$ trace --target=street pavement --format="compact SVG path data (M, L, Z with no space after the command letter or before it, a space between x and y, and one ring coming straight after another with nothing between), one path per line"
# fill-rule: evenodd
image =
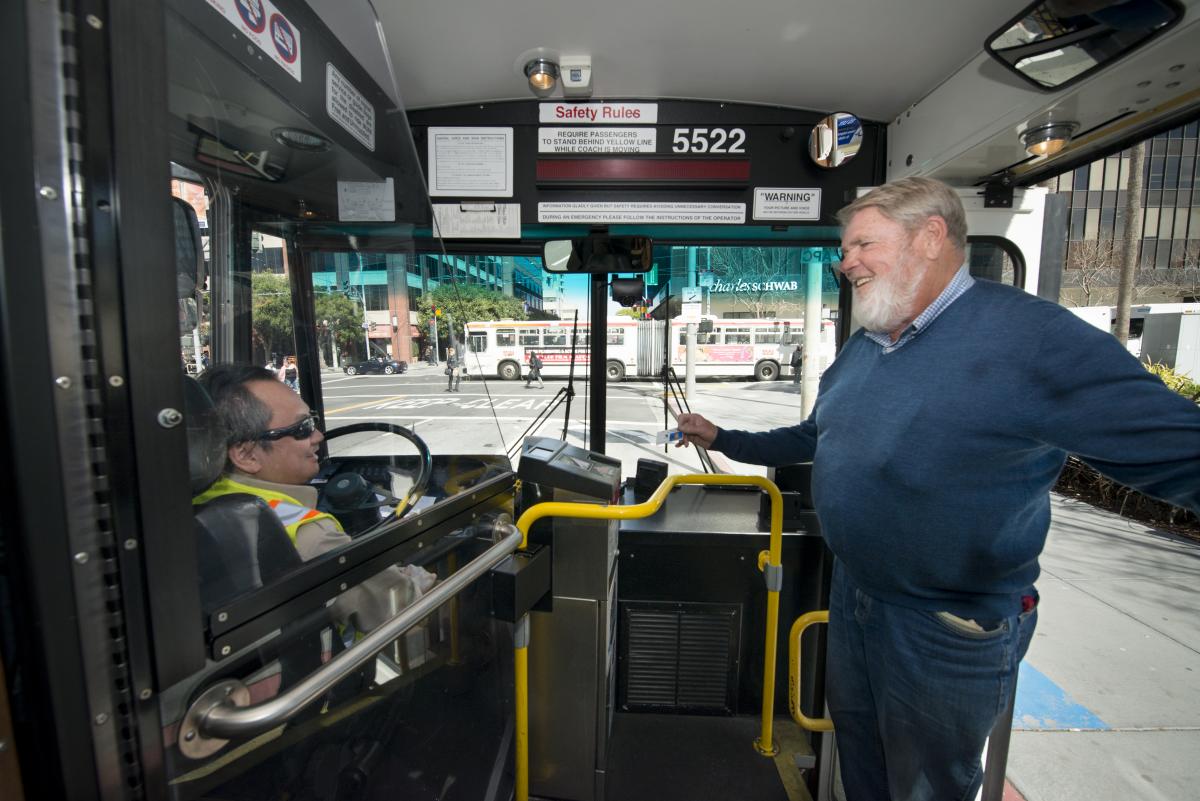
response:
M436 454L515 452L525 432L561 438L566 420L565 378L545 379L544 387L526 387L524 380L506 381L469 376L456 392L448 392L443 368L418 363L403 374L391 376L350 376L329 370L321 375L327 429L362 421L390 422L413 429ZM668 462L673 472L703 472L695 450L655 445L655 433L675 426L676 404L672 401L665 412L661 382L629 379L607 386L606 453L622 460L624 476L634 476L638 458L653 458ZM763 430L800 421L799 389L786 381L764 383L745 381L699 381L691 406L717 422L734 421L737 427ZM392 435L369 433L336 438L329 446L336 456L410 451L412 447ZM576 379L567 428L567 442L589 448L589 383ZM735 465L714 454L724 471L765 475L765 468ZM538 416L554 404L555 408L535 429L528 429Z

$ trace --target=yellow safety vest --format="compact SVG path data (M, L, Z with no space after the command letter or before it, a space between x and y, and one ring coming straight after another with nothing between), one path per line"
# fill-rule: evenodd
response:
M308 507L289 495L240 483L226 476L222 476L207 490L193 498L193 505L200 505L219 497L235 494L249 494L260 498L272 509L283 524L291 540L295 544L298 530L301 526L316 520L327 519L333 522L339 532L343 531L342 527L334 516Z

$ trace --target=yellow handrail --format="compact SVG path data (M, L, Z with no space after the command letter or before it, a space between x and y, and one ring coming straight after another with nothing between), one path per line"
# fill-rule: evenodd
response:
M790 630L789 639L789 708L793 719L804 729L817 732L833 730L833 721L828 718L809 718L800 710L800 642L803 631L810 626L819 623L829 623L829 610L819 610L806 613L797 619Z
M521 515L516 524L523 536L521 548L527 548L529 528L544 517L561 517L585 519L638 519L650 516L658 511L671 489L678 485L757 486L767 492L771 500L771 514L769 550L761 553L758 561L760 569L767 573L768 590L764 664L761 734L753 745L760 754L772 757L778 750L772 742L774 693L782 542L782 495L774 483L761 476L694 474L667 477L645 502L624 506L570 502L544 502L529 508ZM528 692L527 686L518 686L516 718L516 801L528 801L528 711L519 707L527 702ZM527 681L527 675L518 667L518 682ZM519 665L527 658L523 653L516 656Z

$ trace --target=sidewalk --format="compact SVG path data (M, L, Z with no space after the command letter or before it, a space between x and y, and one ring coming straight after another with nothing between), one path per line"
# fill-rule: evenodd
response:
M1054 495L1052 528L1041 561L1039 622L1031 648L1021 667L1007 773L1011 784L1029 801L1124 801L1143 798L1182 801L1199 797L1200 771L1200 545L1074 501Z

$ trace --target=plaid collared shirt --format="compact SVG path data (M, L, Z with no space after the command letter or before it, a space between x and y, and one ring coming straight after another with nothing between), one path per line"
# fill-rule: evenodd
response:
M885 353L889 353L901 347L924 329L953 302L975 283L975 279L970 275L967 265L963 264L945 288L939 295L904 331L896 342L892 342L889 333L864 331L866 338L880 345Z

